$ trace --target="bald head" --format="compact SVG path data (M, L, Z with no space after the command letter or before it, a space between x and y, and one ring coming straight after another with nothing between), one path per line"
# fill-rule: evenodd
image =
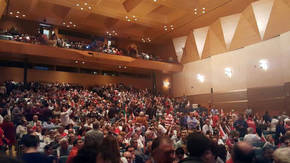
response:
M249 163L253 162L253 161L255 154L252 146L249 144L245 142L238 142L238 143L234 145L233 152L233 159L234 163Z

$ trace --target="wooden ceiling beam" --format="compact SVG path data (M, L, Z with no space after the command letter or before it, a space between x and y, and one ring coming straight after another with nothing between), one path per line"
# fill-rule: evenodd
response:
M7 6L7 4L6 0L0 0L0 20L4 14L5 10Z
M181 10L183 11L192 13L194 8L194 7L198 6L199 2L199 0L192 0L191 3L190 1L191 5L184 5L189 3L182 2L181 1L183 0L177 0L179 1L173 0L165 0L167 1L161 0L157 0L157 2L155 2L155 3L165 6L169 8Z
M143 0L127 0L122 3L122 4L127 12L129 13L131 11L140 4Z

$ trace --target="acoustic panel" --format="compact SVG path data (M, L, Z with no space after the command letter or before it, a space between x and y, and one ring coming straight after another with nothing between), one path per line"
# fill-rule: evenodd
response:
M252 8L252 6L249 6L242 12L238 25L231 44L230 46L230 50L233 50L241 48L245 46L259 42L261 40L260 38L258 29L255 18Z
M229 49L235 32L241 15L240 13L238 14L232 15L220 18L222 28L223 32L224 40L225 40L226 48Z
M283 0L275 0L273 5L269 20L268 25L265 32L264 39L269 39L276 36L281 34L290 30L290 6Z
M262 0L252 3L253 10L256 20L257 24L260 34L261 39L263 40L265 31L268 23L269 19L273 4L274 0Z
M193 34L194 36L197 49L198 50L199 58L202 58L202 55L205 43L206 40L209 27L207 25L206 27L195 29L193 30Z
M181 62L183 51L187 38L187 36L181 36L183 37L179 37L175 38L172 40L174 45L175 50L178 61L179 62Z
M199 60L199 58L195 42L195 40L192 33L190 31L190 34L189 34L187 39L185 48L185 52L182 58L181 63L184 64L194 61Z
M203 52L202 59L207 58L215 54L222 53L226 51L226 47L224 39L221 25L220 20L218 20L216 21L210 25L207 38L205 44L204 50Z

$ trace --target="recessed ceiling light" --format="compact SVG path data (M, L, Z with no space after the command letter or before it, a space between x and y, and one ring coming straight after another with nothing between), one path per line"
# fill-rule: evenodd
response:
M16 18L19 18L18 14L17 16L16 14Z
M197 12L194 12L195 15L197 15Z
M63 22L63 26L64 25L67 23Z
M26 15L24 14L21 16L26 17Z
M157 2L157 0L152 0L155 2Z
M76 4L76 6L81 6L78 4Z
M92 9L90 5L88 8L90 11Z
M15 13L19 14L21 12L18 11Z
M194 11L197 11L197 8L195 8Z
M84 5L88 5L88 3L84 3Z
M205 8L202 9L205 10Z
M83 10L83 8L81 8L79 9Z
M76 27L75 23L73 26Z
M75 62L76 63L78 63L77 59Z
M69 28L71 26L68 25L65 27Z
M70 24L72 24L71 20L69 23Z
M14 12L10 12L10 15L14 14L12 13Z

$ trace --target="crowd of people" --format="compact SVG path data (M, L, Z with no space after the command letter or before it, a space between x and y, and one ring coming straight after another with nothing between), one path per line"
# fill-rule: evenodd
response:
M18 32L15 28L11 28L11 29L4 31L0 31L0 39L12 40L16 41L29 43L46 45L63 48L68 48L80 50L84 50L97 52L101 52L107 54L131 56L129 57L139 58L147 60L162 61L160 57L140 51L136 48L121 49L114 45L109 45L106 43L104 43L104 40L92 39L92 41L73 41L68 39L60 38L54 33L52 34L50 38L46 35L45 34L41 34L41 32L36 36L31 35Z
M226 113L212 105L207 109L191 104L186 97L178 98L173 98L152 94L148 88L143 90L120 84L110 84L103 86L95 86L90 88L64 83L47 83L41 82L21 83L10 81L0 86L0 148L2 155L13 155L15 149L19 160L25 163L47 162L52 163L102 163L106 162L111 163L216 163L248 163L252 162L263 163L290 163L290 119L286 113L282 113L278 116L272 116L267 112L263 115L254 112L250 109L246 109L244 113L230 112ZM0 157L1 161L14 162L10 158Z

